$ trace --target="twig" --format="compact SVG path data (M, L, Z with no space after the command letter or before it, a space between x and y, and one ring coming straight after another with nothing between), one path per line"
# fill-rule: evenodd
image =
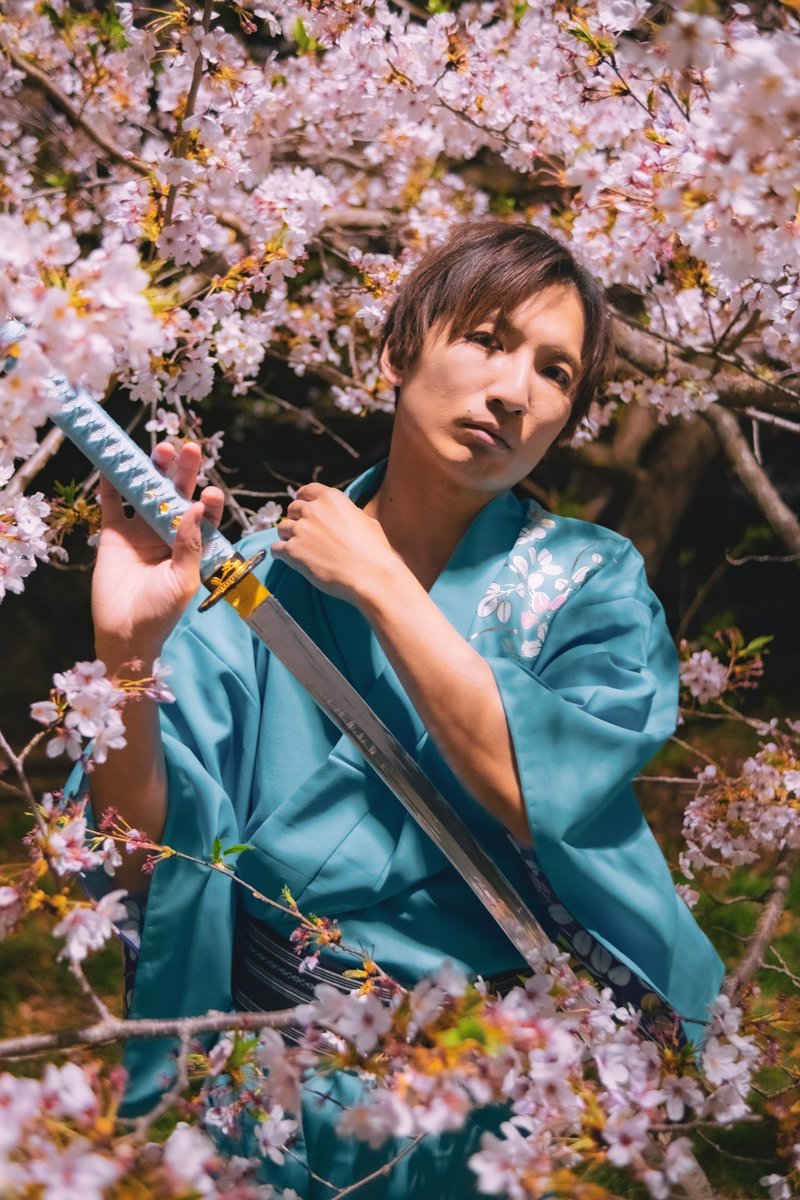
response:
M4 789L12 794L16 797L26 799L26 795L23 789L0 778L0 789Z
M720 764L715 760L706 754L677 736L672 734L671 740L686 750L694 754L705 762L718 768Z
M341 1198L352 1194L368 1183L387 1174L398 1162L416 1148L425 1135L418 1134L392 1160L368 1176L349 1186L337 1192L331 1200L341 1200Z
M341 371L327 363L316 362L302 363L306 373L314 375L328 383L334 384L343 388L352 388L358 386L355 380ZM275 359L293 368L295 364L292 360L288 351L273 343L267 347L265 353L267 357Z
M800 522L783 500L755 459L746 438L742 434L735 416L720 405L714 404L703 415L716 432L730 465L744 486L759 506L773 529L791 554L800 554Z
M791 432L800 435L800 424L772 414L766 413L749 405L743 410L744 414L750 417L755 421L771 425Z
M71 961L69 965L70 972L79 984L81 990L90 1002L102 1021L111 1017L112 1015L107 1007L91 986L84 973L79 963L75 961Z
M31 804L33 813L41 831L46 834L47 826L40 812L36 800L25 773L23 756L15 754L2 732L0 730L0 748L6 756L14 769L24 796Z
M111 161L129 168L142 176L150 176L151 165L132 153L122 151L99 130L93 124L49 78L44 72L22 57L5 43L0 49L17 69L63 113L71 123L81 129L104 153Z
M690 777L676 777L664 776L641 775L633 777L633 782L641 782L645 783L652 782L697 786L697 779Z
M175 157L181 158L185 145L184 127L187 120L193 116L197 97L203 73L204 60L199 44L196 48L196 57L188 94L184 108L178 119L174 142ZM163 222L161 228L162 233L171 223L177 196L180 189L180 184L170 184L165 204ZM201 22L202 30L204 35L208 33L213 9L213 0L204 0L204 4Z
M250 388L251 394L276 404L283 409L302 416L315 430L328 436L354 458L360 458L359 452L322 422L311 410L300 410L294 405L280 397L257 387Z
M698 1136L709 1145L713 1147L717 1152L734 1161L745 1163L764 1162L771 1162L771 1158L764 1156L741 1156L733 1153L724 1148L707 1136L699 1129L697 1129Z
M188 1087L188 1059L191 1041L191 1036L182 1029L179 1034L180 1046L177 1058L175 1079L173 1083L151 1110L145 1114L132 1120L133 1127L133 1135L135 1140L146 1138L153 1124L174 1105Z
M54 427L47 434L34 452L15 473L4 489L4 498L10 499L23 492L26 486L58 451L63 441L65 436L59 428Z
M752 562L765 563L763 562L784 563L795 562L800 561L800 552L784 556L772 555L748 555L741 558L732 558L726 554L726 559L729 564L733 566L740 566Z
M771 953L779 960L781 966L777 967L773 964L766 963L762 964L762 969L769 969L787 975L796 986L800 987L800 976L796 975L788 966L785 959L774 945L770 944L767 950Z
M756 926L749 938L746 953L733 972L724 982L723 991L731 1000L735 1000L760 967L786 904L790 888L793 868L800 850L784 846L778 857L772 882Z
M650 1131L657 1132L666 1132L696 1130L704 1127L713 1128L718 1130L720 1126L719 1122L712 1120L696 1120L684 1122L672 1122L660 1124L653 1124L649 1126ZM737 1119L735 1124L760 1122L763 1118L755 1113Z
M719 580L725 573L729 564L726 556L725 560L717 565L705 581L697 590L693 599L684 612L675 634L675 639L678 643L684 636L698 610Z
M142 1040L163 1037L180 1037L185 1030L187 1036L233 1030L259 1030L263 1028L277 1028L298 1023L297 1009L289 1009L265 1013L241 1012L217 1012L198 1017L188 1017L168 1019L126 1020L112 1016L89 1025L64 1029L55 1032L26 1035L0 1040L0 1060L18 1059L36 1055L43 1051L64 1049L81 1045L94 1046L124 1039Z

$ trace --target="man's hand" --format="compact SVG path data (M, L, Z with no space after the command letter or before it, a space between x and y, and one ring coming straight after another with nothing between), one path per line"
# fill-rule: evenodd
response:
M301 487L287 510L287 516L278 525L279 540L272 544L272 554L298 571L323 592L357 605L373 593L379 580L405 566L390 545L379 522L368 516L338 489L313 482Z

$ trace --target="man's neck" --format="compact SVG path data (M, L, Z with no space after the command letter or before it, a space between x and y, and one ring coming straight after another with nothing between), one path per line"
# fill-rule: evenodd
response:
M473 519L492 498L471 492L466 493L454 487L450 481L429 471L404 469L390 454L385 474L376 492L364 507L364 511L380 523L391 545L428 591L445 566Z

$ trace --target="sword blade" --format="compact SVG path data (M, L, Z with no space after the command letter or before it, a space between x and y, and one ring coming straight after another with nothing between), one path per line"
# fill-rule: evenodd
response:
M431 837L463 877L529 965L538 971L538 955L550 941L511 883L482 848L460 816L436 788L402 744L276 598L269 593L252 611L239 611L246 623L311 695L322 710L353 743L420 826Z

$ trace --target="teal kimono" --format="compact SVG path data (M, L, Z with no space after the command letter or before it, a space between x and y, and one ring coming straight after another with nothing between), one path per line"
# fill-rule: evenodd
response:
M298 573L268 555L260 570L270 589L414 755L550 931L571 918L580 925L584 958L602 976L612 962L618 983L631 971L681 1016L684 1034L699 1048L709 1003L719 992L724 965L676 892L665 860L638 806L630 781L673 731L677 712L677 661L660 604L648 586L641 558L629 541L598 525L554 516L508 492L493 499L475 518L429 593L439 608L492 667L512 734L536 856L555 903L544 904L521 850L501 824L465 791L432 743L367 623L355 606L323 594ZM177 701L160 710L170 792L164 843L208 861L214 840L253 846L238 857L238 875L277 900L286 883L301 909L338 919L345 942L371 947L382 968L408 984L449 958L472 975L489 976L523 964L521 958L462 879L346 739L284 668L224 603L201 616L192 603L163 650ZM293 924L216 872L173 858L156 867L149 894L130 1013L135 1018L187 1015L231 1008L231 956L237 903L287 937ZM475 1148L482 1124L498 1118L489 1111L470 1123L466 1133L426 1141L373 1193L382 1197L433 1196L470 1194L465 1158ZM336 1106L322 1113L316 1101L303 1116L312 1169L342 1187L374 1169L390 1154L335 1140ZM127 1047L127 1114L146 1112L170 1063L167 1044L137 1042ZM266 1163L265 1179L320 1197L299 1163L288 1159L283 1169ZM355 479L346 493L361 505L375 492L386 466L383 462ZM244 553L271 545L275 530L251 535L240 544ZM327 1085L341 1099L358 1092L358 1081L345 1077ZM481 721L481 697L475 696L475 721Z

